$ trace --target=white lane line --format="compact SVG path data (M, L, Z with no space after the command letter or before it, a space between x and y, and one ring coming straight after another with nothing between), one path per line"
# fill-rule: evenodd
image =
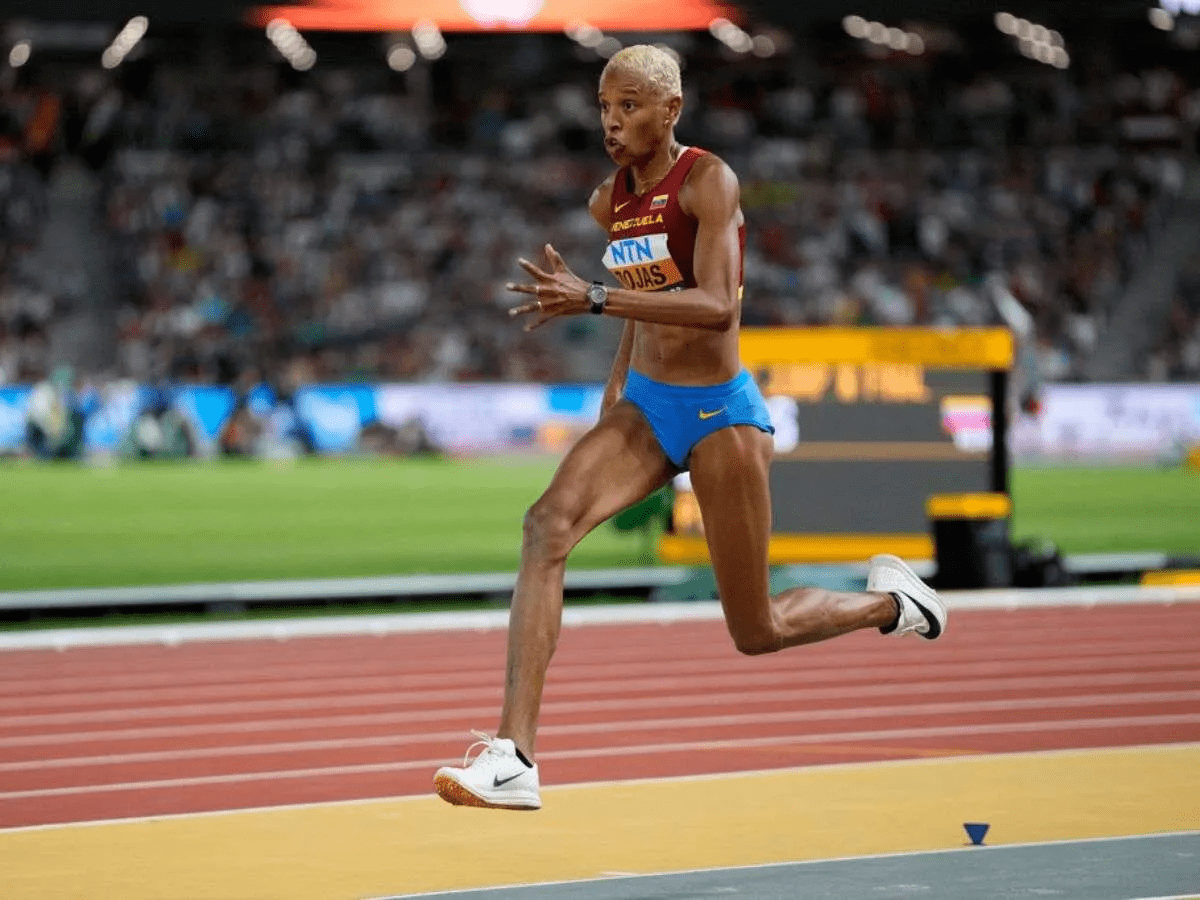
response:
M588 722L568 725L545 724L539 731L545 737L572 735L721 728L763 724L789 724L883 717L906 717L1072 709L1131 705L1172 704L1200 701L1200 690L1187 691L1112 693L1064 696L940 702L738 714ZM40 771L50 769L144 763L327 750L346 750L381 746L441 743L461 738L462 731L435 733L405 733L377 736L316 740L269 742L59 758L43 758L0 763L0 772Z
M338 696L303 696L254 700L225 700L175 705L88 709L61 712L0 715L0 730L91 723L140 721L191 716L225 716L273 712L387 705L448 705L497 694L499 685L485 688L457 687L444 690L398 690L369 693L349 693ZM750 669L730 669L706 675L684 674L654 678L650 684L639 672L629 671L625 677L608 680L595 678L567 681L559 671L551 671L550 680L554 694L560 697L594 694L688 691L707 686L717 689L732 685L777 684L782 677L801 679L811 684L822 681L844 681L848 675L844 662L786 674L774 668ZM904 681L908 679L957 681L974 675L1005 674L1018 664L1004 660L981 661L856 667L851 670L857 680ZM1042 672L1100 672L1110 668L1140 667L1145 663L1146 653L1141 648L1113 656L1050 658L1031 662ZM1200 648L1179 652L1154 653L1156 665L1176 664L1195 668L1200 661Z
M544 720L551 723L555 716L579 712L732 705L780 702L795 703L921 695L986 693L991 694L1032 690L1059 690L1085 687L1098 688L1128 688L1146 684L1179 683L1192 687L1198 679L1194 670L1179 670L1123 672L1079 675L940 680L927 682L899 681L876 682L827 688L764 689L678 693L669 691L647 697L594 700L549 700L543 707ZM459 720L494 716L495 704L484 706L426 710L408 710L327 716L304 715L293 717L64 732L52 732L0 737L0 748L46 747L96 741L105 742L181 738L287 730L309 730ZM762 686L777 684L777 678L760 679ZM726 685L725 679L713 679L713 685Z
M472 656L440 669L427 658L419 676L378 660L410 648L354 641L354 651L337 658L323 652L302 663L272 659L267 665L262 659L261 648L250 642L231 658L228 644L195 648L197 656L171 660L171 666L164 670L159 648L149 648L141 655L122 653L119 671L105 671L91 658L62 657L56 654L44 657L41 665L26 664L7 673L0 669L0 695L42 697L59 694L76 695L83 681L88 692L120 689L224 687L252 681L266 683L298 682L318 684L331 678L346 679L401 678L423 683L455 677L475 679L493 674L496 666L489 662L471 667ZM661 625L653 631L634 631L618 646L602 646L598 651L590 639L570 649L570 658L556 661L555 673L586 672L589 678L601 670L642 665L648 657L657 657L662 644ZM1072 644L1078 654L1110 653L1136 639L1139 646L1150 643L1165 649L1179 645L1179 628L1158 624L1133 636L1114 625L1086 627L1087 617L1071 626ZM1038 656L1046 649L1057 649L1062 642L1059 631L1021 627L1001 627L1002 620L990 622L986 632L988 653L1008 657L1014 648L1023 656ZM729 661L733 650L723 629L713 631L714 638L701 646L690 644L688 657L678 665L709 665ZM955 641L966 641L974 635L956 630ZM72 677L61 672L78 666L80 670ZM436 640L436 636L421 635L420 640ZM496 654L502 653L501 645L494 641Z
M713 751L734 751L763 747L938 737L955 737L1002 734L1111 729L1200 723L1200 713L1147 716L1134 716L1054 721L1014 722L855 731L751 738L589 748L540 752L539 761L547 761L637 756L653 754ZM227 774L168 779L71 786L0 792L0 801L218 785L431 769L452 762L443 758L424 760Z
M281 679L274 668L265 667L245 672L240 679L216 682L203 680L163 686L133 682L128 687L110 688L99 679L84 674L69 680L58 690L50 693L38 679L9 683L0 698L0 711L21 711L33 708L71 707L75 710L91 704L129 704L140 707L150 703L183 699L194 701L210 696L224 700L253 698L288 693L310 696L352 692L358 694L374 690L411 691L430 688L468 691L455 683L476 684L482 679L492 679L497 668L443 672L394 672L357 675L334 669L325 677L311 677L303 668L301 677ZM694 656L679 660L620 659L600 664L581 664L565 660L553 670L554 681L585 680L592 683L604 679L626 683L636 675L655 679L692 673L704 675L719 667L739 676L745 674L743 659L728 651L710 657ZM1157 641L1111 641L1089 645L1075 637L1072 642L1072 659L1086 658L1091 666L1098 660L1118 658L1141 659L1148 655L1186 654L1200 666L1200 646L1186 637ZM1041 654L1034 643L1021 643L1019 659L1054 657L1061 642L1045 643ZM844 657L805 669L805 678L819 678L824 673L845 673ZM995 666L1014 658L994 651L985 665ZM899 662L887 666L865 667L869 671L895 671L907 664ZM947 665L935 658L919 664L923 670ZM774 671L774 665L755 665L755 674ZM955 667L980 665L975 661L962 660L949 664ZM1131 648L1126 652L1113 655L1123 647Z
M507 626L508 613L505 609L443 613L409 613L235 622L42 630L0 633L0 650L63 649L86 646L125 646L141 644L164 644L171 646L185 642L265 639L282 640L305 637L344 635L376 635L437 631L502 629ZM1200 585L1172 586L1120 586L1014 589L943 593L951 609L982 609L997 610L1200 602ZM665 603L618 604L589 607L566 607L563 619L565 627L710 620L723 618L718 601L690 601Z
M1200 689L1195 691L1114 693L1052 697L964 701L758 713L589 722L570 725L545 724L539 731L546 738L571 735L723 728L762 724L788 724L882 717L907 717L1102 707L1200 701ZM407 733L334 739L270 742L55 758L44 758L0 763L0 772L16 772L246 756L442 743L462 738L462 731L435 733Z
M1160 754L1200 749L1200 742L1134 744L1115 747L1097 747L1012 751L1008 752L827 763L776 768L710 772L682 775L602 780L543 785L543 793L553 793L588 788L607 788L620 785L661 784L688 784L782 775L801 772L853 771L936 766L955 761L1076 758L1118 753ZM431 793L392 795L181 812L0 827L0 834L86 828L187 819L202 819L304 810L418 802L432 798ZM1156 833L1153 837L1200 835L1200 831ZM989 849L1011 846L1040 846L1036 842L1025 845L991 845ZM1123 837L1081 839L1082 841L1119 840ZM953 848L943 852L959 852L964 848Z

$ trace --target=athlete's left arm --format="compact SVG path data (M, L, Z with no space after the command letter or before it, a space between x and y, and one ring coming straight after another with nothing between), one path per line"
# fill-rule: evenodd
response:
M696 161L679 194L681 208L698 221L693 268L698 287L668 292L643 292L610 287L604 314L635 321L725 331L737 325L740 270L740 191L735 173L718 157L707 155ZM537 299L509 311L511 315L536 314L528 329L558 316L587 312L590 306L584 294L588 285L571 272L554 249L547 244L546 251L551 270L547 273L523 259L518 262L535 280L533 284L508 286L510 290L532 295Z

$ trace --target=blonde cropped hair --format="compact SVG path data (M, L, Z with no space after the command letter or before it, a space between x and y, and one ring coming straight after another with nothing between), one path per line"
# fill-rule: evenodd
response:
M643 80L661 97L668 99L675 97L682 97L682 88L680 68L676 59L672 54L657 46L641 44L623 48L612 56L602 72L601 80L611 73L622 73L637 76Z

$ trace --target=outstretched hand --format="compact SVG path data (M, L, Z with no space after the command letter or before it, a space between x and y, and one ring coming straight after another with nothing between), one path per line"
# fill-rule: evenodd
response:
M534 279L533 283L508 283L507 288L514 292L531 295L535 299L509 310L510 317L529 314L533 316L524 326L525 331L532 331L551 319L561 316L579 314L590 310L590 304L586 297L587 283L570 271L559 254L547 243L545 251L550 271L544 271L522 257L517 260L519 265Z

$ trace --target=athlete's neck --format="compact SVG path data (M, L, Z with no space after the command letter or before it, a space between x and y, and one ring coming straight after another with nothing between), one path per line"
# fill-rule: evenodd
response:
M672 168L682 152L682 146L672 138L657 152L644 163L635 162L631 164L634 192L639 195L650 189L660 182Z

